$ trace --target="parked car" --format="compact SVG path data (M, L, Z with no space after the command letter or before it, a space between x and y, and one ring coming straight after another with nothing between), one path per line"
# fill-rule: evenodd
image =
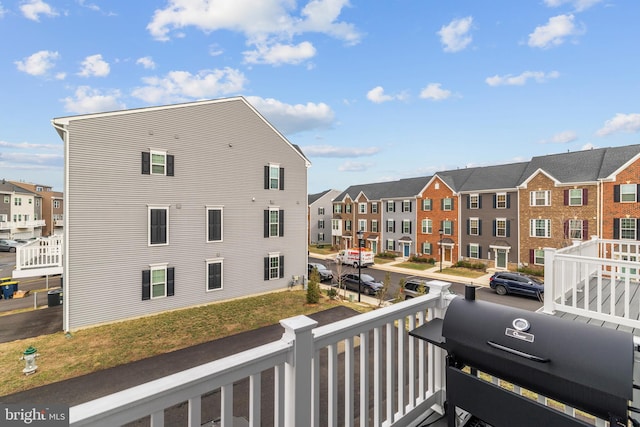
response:
M401 291L404 295L405 300L420 296L425 294L429 292L429 288L426 279L418 277L411 276L406 278L405 282Z
M375 279L375 278L367 274L360 274L361 282L361 293L368 295L375 295L383 288L383 284ZM359 287L359 277L357 273L346 273L341 276L341 283L348 289L357 292Z
M490 279L490 287L495 290L497 294L501 295L512 294L516 294L532 296L542 300L544 291L544 284L539 280L534 277L520 273L512 272L496 272Z
M318 271L321 281L327 281L331 282L334 276L333 270L328 269L325 265L318 263L308 263L308 268L309 278L314 268Z
M0 239L0 251L7 252L16 252L16 248L22 245L23 244L19 242L14 240L4 239Z

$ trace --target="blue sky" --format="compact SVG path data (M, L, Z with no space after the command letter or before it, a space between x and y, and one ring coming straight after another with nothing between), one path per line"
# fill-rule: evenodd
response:
M470 0L448 1L406 0L64 0L0 1L0 178L52 185L57 190L63 191L63 145L49 122L55 117L243 95L293 143L299 145L313 164L309 171L309 193L315 193L331 188L342 190L350 185L429 175L441 170L523 161L538 155L640 143L640 2L633 0Z

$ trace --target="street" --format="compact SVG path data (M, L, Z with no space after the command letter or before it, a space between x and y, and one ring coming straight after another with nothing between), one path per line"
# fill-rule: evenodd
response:
M512 295L508 295L500 296L488 287L480 287L476 289L476 299L505 305L530 311L535 311L542 307L542 303L534 298ZM315 262L323 264L337 275L355 271L357 274L357 269L346 265L338 266L334 263L328 260L314 257L310 253L309 258L309 262ZM399 280L410 276L408 275L395 272L390 272L391 282L388 298L392 299L399 293ZM379 269L375 266L362 269L362 272L370 275L382 282L384 279L387 271ZM465 282L462 277L459 282L452 282L451 290L457 294L464 295Z

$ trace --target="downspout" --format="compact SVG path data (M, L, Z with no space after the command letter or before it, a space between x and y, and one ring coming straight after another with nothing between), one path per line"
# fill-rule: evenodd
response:
M64 143L64 185L63 192L64 196L63 205L63 223L64 230L62 242L63 242L63 329L67 334L70 330L69 323L70 302L69 293L70 289L69 270L68 242L69 226L69 173L69 142L69 130L65 127L56 123L55 120L51 120L52 125L59 133Z

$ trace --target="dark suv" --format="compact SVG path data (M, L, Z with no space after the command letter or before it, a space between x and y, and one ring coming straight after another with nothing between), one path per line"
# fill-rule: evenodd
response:
M539 280L533 277L521 273L511 272L496 272L490 279L490 287L496 291L498 295L515 294L526 295L535 297L542 301L543 300L544 284Z
M308 271L309 277L314 268L318 271L321 281L327 281L331 282L333 280L334 274L332 270L328 269L325 265L318 263L308 263Z

